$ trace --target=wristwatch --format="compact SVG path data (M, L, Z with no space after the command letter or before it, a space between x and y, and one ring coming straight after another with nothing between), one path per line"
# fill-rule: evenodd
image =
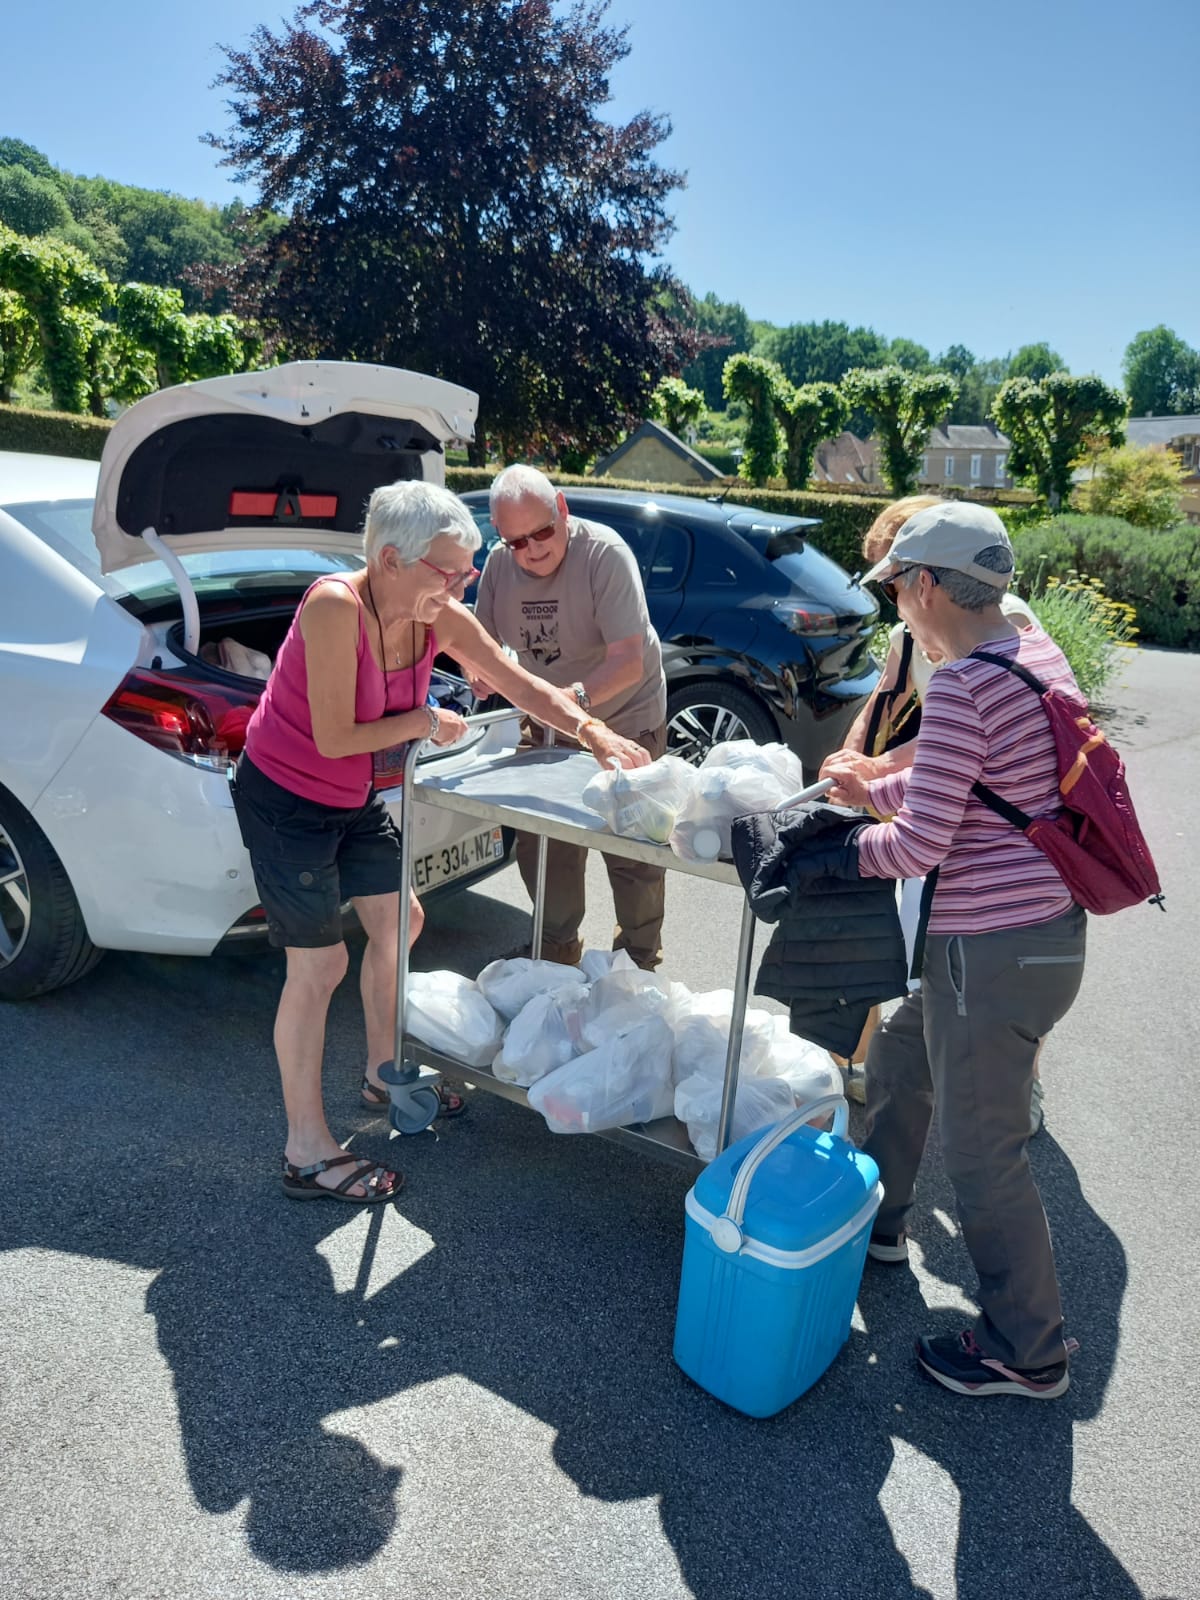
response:
M577 681L570 686L580 708L586 712L592 707L590 697L582 682Z

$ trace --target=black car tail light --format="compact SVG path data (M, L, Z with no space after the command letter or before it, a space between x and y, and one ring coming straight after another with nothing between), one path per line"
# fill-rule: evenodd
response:
M777 602L773 610L792 632L805 637L832 636L842 631L843 625L842 619L830 609L797 600Z
M259 694L231 689L147 669L135 669L127 675L103 709L104 715L131 733L164 752L198 766L221 770L244 746L246 729Z

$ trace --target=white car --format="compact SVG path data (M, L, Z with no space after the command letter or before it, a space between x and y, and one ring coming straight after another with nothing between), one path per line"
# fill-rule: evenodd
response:
M440 379L359 364L306 362L164 390L125 412L106 442L102 463L0 452L0 999L24 999L65 985L89 970L107 948L205 956L225 939L262 935L266 925L233 811L227 774L264 679L305 588L322 573L351 570L362 563L360 528L366 500L377 485L408 477L444 481L444 447L472 433L476 396ZM513 842L507 830L463 827L462 818L416 805L416 887L422 892L475 881L505 863ZM514 722L473 729L466 741L425 757L444 771L516 742ZM474 704L462 680L436 673L434 689L443 702L469 712Z

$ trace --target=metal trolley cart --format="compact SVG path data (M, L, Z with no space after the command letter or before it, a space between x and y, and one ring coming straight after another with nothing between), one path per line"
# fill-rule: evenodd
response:
M392 1094L391 1126L404 1133L426 1128L438 1109L435 1086L444 1072L521 1104L529 1104L526 1090L498 1079L488 1068L468 1065L421 1042L405 1031L405 1016L408 973L409 896L404 890L412 882L414 835L410 814L418 794L423 804L478 818L483 826L505 825L540 836L530 952L537 957L541 948L548 839L553 838L740 888L740 880L731 862L688 862L664 846L613 835L579 797L597 768L592 756L554 745L551 733L544 748L484 757L475 767L451 777L416 776L417 745L407 752L401 801L402 881L394 1063L382 1072ZM734 995L717 1144L718 1153L727 1146L732 1122L754 938L754 915L743 894L733 989ZM693 1169L705 1165L690 1144L683 1123L671 1117L608 1131L598 1136ZM470 719L473 723L514 717L507 711Z

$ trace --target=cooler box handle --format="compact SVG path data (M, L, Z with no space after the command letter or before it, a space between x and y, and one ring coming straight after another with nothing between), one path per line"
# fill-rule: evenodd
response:
M761 1163L800 1126L813 1120L814 1116L829 1110L834 1110L833 1136L844 1138L848 1130L849 1111L847 1099L840 1095L827 1095L800 1106L764 1135L746 1156L733 1183L725 1213L713 1223L711 1234L714 1244L724 1252L734 1254L742 1248L743 1238L741 1225L752 1179Z

